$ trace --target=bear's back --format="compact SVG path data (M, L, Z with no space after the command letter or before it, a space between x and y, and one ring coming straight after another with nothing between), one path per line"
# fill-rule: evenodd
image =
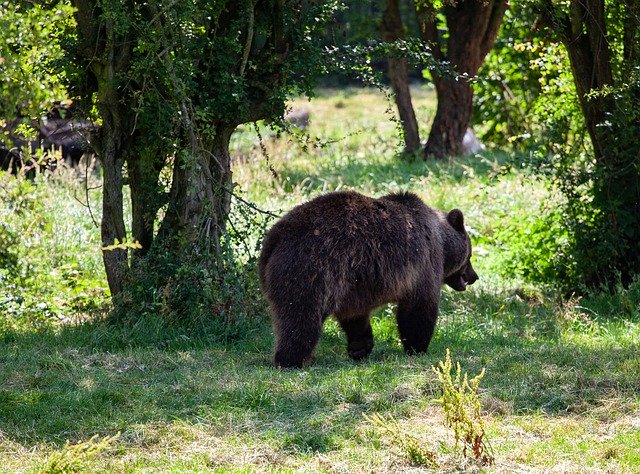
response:
M433 253L433 246L438 240L436 211L431 210L414 194L394 194L375 199L350 191L326 194L294 208L272 227L265 238L260 264L260 270L263 286L269 294L272 281L288 287L276 290L288 294L293 298L298 294L309 294L310 288L327 298L332 311L337 311L346 302L354 300L370 301L374 304L382 304L377 300L392 300L395 295L412 286L424 272L424 267L441 258Z

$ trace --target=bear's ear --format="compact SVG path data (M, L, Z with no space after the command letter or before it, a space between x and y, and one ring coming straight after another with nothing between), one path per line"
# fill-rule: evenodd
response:
M447 215L447 220L453 228L461 232L464 232L464 220L462 211L458 209L452 209Z

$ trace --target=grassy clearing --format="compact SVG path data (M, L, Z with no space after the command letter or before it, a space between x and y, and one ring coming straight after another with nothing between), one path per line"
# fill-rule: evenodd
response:
M149 323L127 328L105 324L100 318L106 287L101 271L98 238L87 211L72 198L83 186L68 178L28 185L2 178L2 218L7 232L20 237L10 248L18 270L1 272L0 325L0 470L30 472L50 467L71 449L66 444L121 434L94 452L83 450L66 467L87 472L194 471L248 472L271 471L379 472L418 469L394 437L368 421L365 415L391 417L435 454L439 470L480 469L453 449L453 433L443 425L443 414L437 403L438 382L430 367L443 358L447 347L470 375L487 368L480 393L488 436L497 462L489 471L640 472L640 283L615 295L564 299L551 289L525 285L517 276L500 274L507 243L492 239L495 229L538 211L540 205L553 199L543 184L508 164L510 158L493 152L448 163L397 162L398 143L393 123L383 120L386 103L378 93L352 90L340 93L322 90L308 106L311 111L310 135L324 142L296 140L260 129L267 157L263 154L253 127L242 128L234 137L235 179L245 196L263 208L281 212L310 197L334 189L353 188L373 195L411 189L435 207L463 209L476 241L475 265L482 279L465 293L444 290L440 322L428 355L409 358L402 353L390 307L381 308L373 319L376 346L370 360L356 364L347 359L344 338L335 322L328 321L313 365L301 371L281 372L270 367L272 337L266 310L240 325L229 337L196 336L178 328L158 334ZM419 117L424 125L433 113L433 96L427 91L416 91ZM16 192L26 207L22 215L15 214ZM97 190L92 195L93 209L100 209Z

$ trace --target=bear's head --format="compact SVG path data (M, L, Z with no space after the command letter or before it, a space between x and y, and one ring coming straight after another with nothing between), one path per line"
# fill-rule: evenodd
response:
M452 272L446 276L444 282L456 291L464 291L468 285L472 284L478 280L478 276L472 266L470 259L472 251L470 239L464 227L464 219L462 211L454 209L447 214L446 219L457 234L455 241L463 243L460 245L453 245L446 258L452 260L448 262L452 267Z

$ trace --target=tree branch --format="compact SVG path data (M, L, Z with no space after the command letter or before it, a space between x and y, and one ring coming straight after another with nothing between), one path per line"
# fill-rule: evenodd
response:
M625 17L623 21L623 56L624 62L628 65L636 64L638 51L635 39L638 30L640 26L640 2L636 1L627 1L626 4Z
M431 47L433 56L436 60L441 61L446 59L442 53L441 42L437 27L437 23L436 12L433 6L430 2L419 2L415 0L414 1L415 10L420 29L422 40Z
M509 6L507 0L496 0L492 2L492 7L487 26L483 37L481 41L480 48L481 54L483 58L490 52L493 47L501 25L503 20L504 14Z
M247 35L244 48L242 60L239 71L239 75L243 77L248 60L253 40L254 30L254 16L255 0L247 0L249 7L249 13L247 29Z

